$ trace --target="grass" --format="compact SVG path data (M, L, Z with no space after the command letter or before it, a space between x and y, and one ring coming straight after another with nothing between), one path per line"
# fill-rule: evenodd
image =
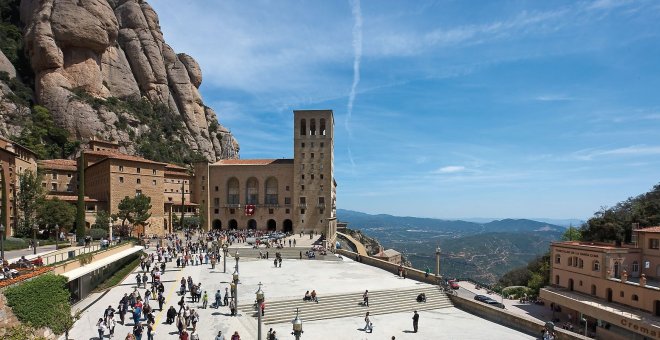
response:
M135 259L130 262L106 280L98 285L94 290L96 292L105 290L113 287L117 285L125 279L140 263L140 258L143 252L138 252Z

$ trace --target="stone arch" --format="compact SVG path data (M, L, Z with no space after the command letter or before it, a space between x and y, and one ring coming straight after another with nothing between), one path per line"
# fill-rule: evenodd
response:
M247 229L256 230L257 228L257 223L255 219L249 219L247 225Z
M230 230L234 230L238 229L238 224L236 220L235 219L231 219L229 222L229 228Z
M310 119L310 129L309 134L312 135L316 135L316 120L314 119Z
M320 119L319 128L319 135L321 135L325 136L326 134L326 120L323 118Z
M306 121L305 119L301 119L300 122L300 135L306 135L307 133Z
M219 219L215 219L212 224L212 228L215 230L221 230L222 228L222 223Z
M270 205L277 205L278 203L278 182L277 178L273 177L270 177L266 180L265 185L265 202L263 203Z
M283 231L286 232L293 232L293 224L291 220L289 219L285 219L283 222Z
M227 204L240 204L239 197L239 184L240 186L239 180L235 177L231 177L227 182Z
M259 200L258 201L259 191L259 181L254 177L249 177L246 183L246 204L258 204Z
M267 230L270 231L276 231L277 227L276 221L272 219L269 219L267 222Z

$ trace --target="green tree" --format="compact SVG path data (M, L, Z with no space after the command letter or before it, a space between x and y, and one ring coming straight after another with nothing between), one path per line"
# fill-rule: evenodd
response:
M55 225L57 225L65 230L70 230L75 219L76 213L76 208L69 203L62 201L57 198L50 200L44 200L42 204L38 207L37 214L37 221L42 226L46 226L49 231L54 230Z
M144 226L148 226L148 221L151 216L150 211L152 207L151 202L151 198L145 195L137 195L134 199L134 210L133 223L139 225Z
M121 228L122 230L126 230L126 223L127 221L130 225L128 229L128 234L131 235L135 225L148 226L148 221L151 216L150 211L152 207L151 202L151 198L145 195L138 195L134 198L126 197L118 204L118 213L112 217L122 221Z
M51 113L43 106L36 105L32 107L31 114L28 121L24 124L24 128L19 136L12 137L12 139L34 151L40 159L61 158L65 158L73 154L79 146L79 141L73 140L70 141L70 134L68 130L58 127L55 123Z
M581 232L579 228L576 228L571 225L569 227L564 233L561 238L562 241L580 241L582 240L582 236Z
M80 156L78 164L78 197L77 202L76 225L76 237L79 243L82 242L85 237L85 225L86 227L85 218L86 210L84 197L85 195L85 173L84 168L85 164L84 151L82 151Z
M112 221L112 217L108 212L104 210L101 210L97 212L94 225L93 228L100 229L108 230L109 226Z
M41 183L44 175L36 173L30 170L26 170L18 175L19 185L19 189L17 195L17 202L21 217L19 226L18 234L25 237L29 237L31 234L34 224L35 226L37 209L45 197L45 191Z

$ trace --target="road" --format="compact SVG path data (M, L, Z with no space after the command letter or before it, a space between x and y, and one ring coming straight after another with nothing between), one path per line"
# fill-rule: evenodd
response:
M33 249L21 249L19 250L5 251L5 257L11 261L19 259L22 255L29 259L33 258ZM47 253L49 253L56 250L56 245L47 245L45 246L41 246L37 247L37 254L42 256Z

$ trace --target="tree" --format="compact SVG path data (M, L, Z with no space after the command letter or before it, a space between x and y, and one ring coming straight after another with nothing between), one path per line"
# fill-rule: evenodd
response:
M37 221L42 226L46 226L49 230L49 231L57 225L61 228L65 228L66 231L72 226L76 215L76 208L72 205L57 198L50 200L44 200L42 204L38 207L37 214Z
M564 233L561 238L562 241L580 241L582 240L582 236L581 232L579 228L576 228L571 225L569 227Z
M112 217L108 212L104 210L101 210L97 212L94 225L93 228L108 230L111 222L112 222Z
M77 203L76 226L76 237L79 243L85 238L85 213L86 215L85 206L85 202L84 198L85 194L85 173L84 168L85 164L84 151L82 151L79 159L78 166L78 198Z
M36 216L37 208L43 200L46 195L41 183L43 178L43 174L35 173L30 170L26 170L18 175L19 185L19 189L17 195L17 199L18 207L21 213L21 221L18 229L18 234L22 236L30 236L34 225L36 221Z
M147 226L149 218L151 217L150 209L152 208L151 203L151 198L145 195L138 195L134 198L126 197L118 204L118 213L113 216L115 218L122 221L121 228L122 230L126 230L126 222L129 222L131 226L128 230L128 234L131 235L135 225Z

